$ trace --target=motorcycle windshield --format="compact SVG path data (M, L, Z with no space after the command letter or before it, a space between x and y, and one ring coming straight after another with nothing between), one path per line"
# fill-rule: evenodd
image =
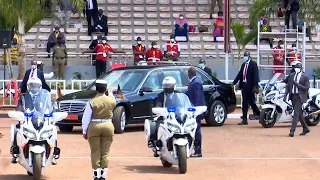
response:
M183 93L173 93L175 94L168 95L166 100L165 107L167 107L169 112L174 112L176 117L176 120L180 123L184 123L187 117L187 113L188 109L189 108L193 107L188 97L188 96Z
M273 74L275 75L270 79L265 87L266 92L267 91L270 90L272 86L274 86L276 82L282 81L284 77L284 74L280 73L275 73L277 74Z
M44 90L42 90L35 94L28 92L24 95L24 109L26 113L28 109L29 109L31 113L27 115L32 118L31 119L33 125L36 130L40 130L43 126L45 116L49 116L53 111L53 107L51 99L51 95L49 91L42 89Z

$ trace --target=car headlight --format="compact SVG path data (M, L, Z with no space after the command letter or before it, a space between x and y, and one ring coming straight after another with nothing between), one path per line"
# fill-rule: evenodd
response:
M195 123L190 124L186 125L184 131L187 132L192 132L195 128Z
M30 139L35 139L36 137L36 133L31 130L27 129L28 128L23 128L23 132L26 137Z
M50 130L46 130L41 133L40 138L43 139L48 139L52 134L53 130L51 128Z
M173 124L167 123L168 127L168 129L175 133L180 133L180 128L177 126Z

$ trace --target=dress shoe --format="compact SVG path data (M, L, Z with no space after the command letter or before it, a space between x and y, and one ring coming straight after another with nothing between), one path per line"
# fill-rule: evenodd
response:
M57 163L55 158L53 158L52 163L52 165L57 165Z
M237 124L239 125L248 125L248 123L244 121L241 122Z
M294 133L289 133L290 138L291 137L294 137Z
M194 154L190 156L192 157L196 157L194 158L198 157L202 157L202 156L201 152L200 154Z
M309 128L308 130L304 131L300 134L301 136L305 135L310 132Z

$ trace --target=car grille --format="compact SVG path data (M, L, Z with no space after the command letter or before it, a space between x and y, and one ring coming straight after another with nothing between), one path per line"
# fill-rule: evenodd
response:
M61 102L60 101L59 106L60 111L65 112L76 113L84 111L84 109L86 105L86 103L84 102Z

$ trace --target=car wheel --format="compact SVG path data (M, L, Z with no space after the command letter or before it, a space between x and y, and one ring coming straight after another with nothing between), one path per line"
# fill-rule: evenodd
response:
M115 129L115 133L118 134L122 134L124 131L126 124L126 115L125 108L123 106L119 106L115 108L113 112L113 124Z
M210 126L222 126L224 124L225 120L227 117L226 109L224 105L221 101L217 100L213 102L210 108L210 110L208 116L206 118L206 123Z
M71 125L67 125L63 124L65 125L58 125L60 131L63 132L72 132L73 128L73 126Z

